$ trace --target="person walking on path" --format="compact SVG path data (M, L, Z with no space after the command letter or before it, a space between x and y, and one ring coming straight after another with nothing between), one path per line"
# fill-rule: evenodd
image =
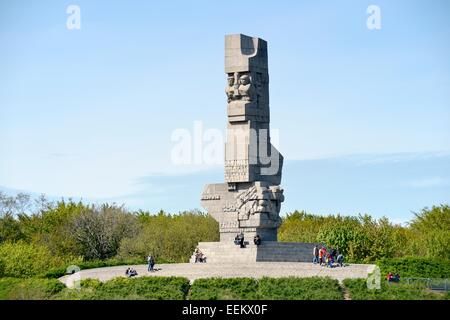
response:
M150 272L154 271L154 267L155 261L153 256L151 255L149 255L147 259L148 263L148 271Z

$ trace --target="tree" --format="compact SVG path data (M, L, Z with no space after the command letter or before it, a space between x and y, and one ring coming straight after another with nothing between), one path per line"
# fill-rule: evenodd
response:
M421 251L428 257L443 258L450 259L450 209L449 205L443 205L439 206L434 206L430 209L425 207L420 213L415 213L415 217L410 224L411 230L415 233L416 239L414 244L416 251L420 252Z
M77 216L73 220L71 224L72 228L71 235L79 246L83 257L88 260L97 259L106 259L115 256L123 238L128 237L132 237L137 231L138 226L136 216L127 212L121 207L105 204L99 207L93 206L86 208Z

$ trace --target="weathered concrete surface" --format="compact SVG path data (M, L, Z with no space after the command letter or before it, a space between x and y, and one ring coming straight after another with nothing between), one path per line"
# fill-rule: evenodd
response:
M232 262L236 263L263 262L311 262L313 249L316 244L312 243L283 242L271 241L264 241L258 246L254 245L253 240L249 239L245 248L241 248L230 241L228 242L223 241L217 242L200 242L197 247L207 259L207 263L213 263ZM195 262L195 251L190 260L191 263Z
M159 270L154 272L147 272L147 265L140 265L130 266L137 270L139 276L179 276L186 277L192 281L199 278L220 277L226 278L239 277L247 277L260 278L265 276L270 277L285 277L289 276L304 277L308 277L317 276L324 277L328 276L341 281L347 278L366 278L368 273L373 271L374 265L360 264L354 264L344 267L329 268L316 265L311 263L291 262L253 262L244 264L228 263L214 264L202 263L162 264L154 266ZM73 275L60 278L60 281L64 283L69 287L73 287L73 280L91 278L103 281L111 280L116 277L123 277L128 266L119 266L115 267L109 267L83 270Z

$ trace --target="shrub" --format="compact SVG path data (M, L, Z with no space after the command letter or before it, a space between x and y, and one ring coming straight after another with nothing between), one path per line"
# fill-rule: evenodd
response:
M100 206L92 206L84 210L70 222L72 230L71 235L76 243L80 248L82 255L86 260L107 259L115 256L122 240L127 237L130 237L136 234L138 229L138 222L136 216L128 212L122 207L114 205L104 204Z
M257 280L250 278L208 278L195 280L191 288L189 299L194 300L235 300L244 299L249 300L258 299L258 287Z
M12 300L31 300L38 299L36 300L48 299L60 292L65 288L65 285L57 280L53 279L48 279L30 278L26 279L12 278L0 278L0 299L5 300L5 299Z
M141 226L140 232L129 238L123 239L117 256L123 259L146 257L151 254L156 258L156 262L171 262L175 263L188 262L188 261L199 241L219 241L218 223L211 217L198 211L188 212L184 212L177 215L172 215L161 212L156 215L141 212L139 215Z
M356 300L422 300L445 299L445 296L430 292L422 285L418 284L394 283L389 283L383 279L381 282L381 289L368 289L367 284L365 279L345 279L343 282L344 286L348 289L351 299Z
M402 277L408 277L441 278L450 278L450 261L445 259L426 258L414 257L405 257L407 258L382 259L378 260L377 264L380 268L382 275L386 275L390 272L397 273Z
M411 252L417 255L418 253L427 257L431 257L450 260L450 205L442 205L440 206L434 206L430 209L425 207L420 213L415 213L415 218L411 221L410 226L411 230L416 234L411 244L415 251Z
M81 288L90 288L95 290L100 288L101 287L103 283L100 280L96 279L82 279L80 283Z
M338 281L334 279L321 277L300 278L296 277L278 278L270 278L264 277L259 282L259 293L260 299L292 300L341 300L343 297Z
M185 300L189 287L189 279L180 277L147 277L129 278L119 277L100 284L99 280L87 279L81 281L81 290L67 289L56 297L59 299L89 299L102 300L106 299L123 300Z
M22 242L18 242L16 243L4 243L0 245L0 263L2 272L0 276L7 277L30 277L44 274L48 271L56 267L60 267L64 265L64 262L62 258L53 255L46 247Z

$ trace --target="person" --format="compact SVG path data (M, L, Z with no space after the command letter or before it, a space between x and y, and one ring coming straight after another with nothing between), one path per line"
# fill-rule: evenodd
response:
M328 254L327 250L325 246L322 247L323 253L323 259L325 260Z
M391 281L398 282L400 281L400 276L397 272L393 277L393 280Z
M343 268L343 264L344 258L343 256L340 252L337 257L337 262L341 268L342 266Z
M206 256L205 258L203 254L197 247L195 255L195 263L199 262L201 263L206 262Z
M319 250L317 244L315 247L314 245L313 252L313 264L315 264L319 262Z
M323 262L323 248L322 246L319 250L319 265L321 266Z
M254 244L258 246L259 245L261 244L261 237L257 234L256 236L255 234L254 240Z
M330 253L333 259L333 261L336 257L337 252L336 249L332 248L334 249L331 249L331 253Z
M237 245L241 244L240 243L240 236L241 235L237 234L234 240L234 244Z
M150 272L154 271L154 267L155 261L153 256L151 255L149 255L147 259L148 261L148 271Z
M199 253L200 251L198 247L197 246L194 252L195 259L195 263L199 262Z
M387 278L388 282L391 282L393 278L393 274L390 272L389 272L386 278Z
M333 268L334 260L333 256L331 256L333 255L329 253L327 258L328 260L328 267Z
M137 276L138 275L136 270L132 268L129 267L129 269L128 267L125 273L126 276L129 277Z
M244 234L241 232L239 235L239 242L240 248L245 248L244 239Z

